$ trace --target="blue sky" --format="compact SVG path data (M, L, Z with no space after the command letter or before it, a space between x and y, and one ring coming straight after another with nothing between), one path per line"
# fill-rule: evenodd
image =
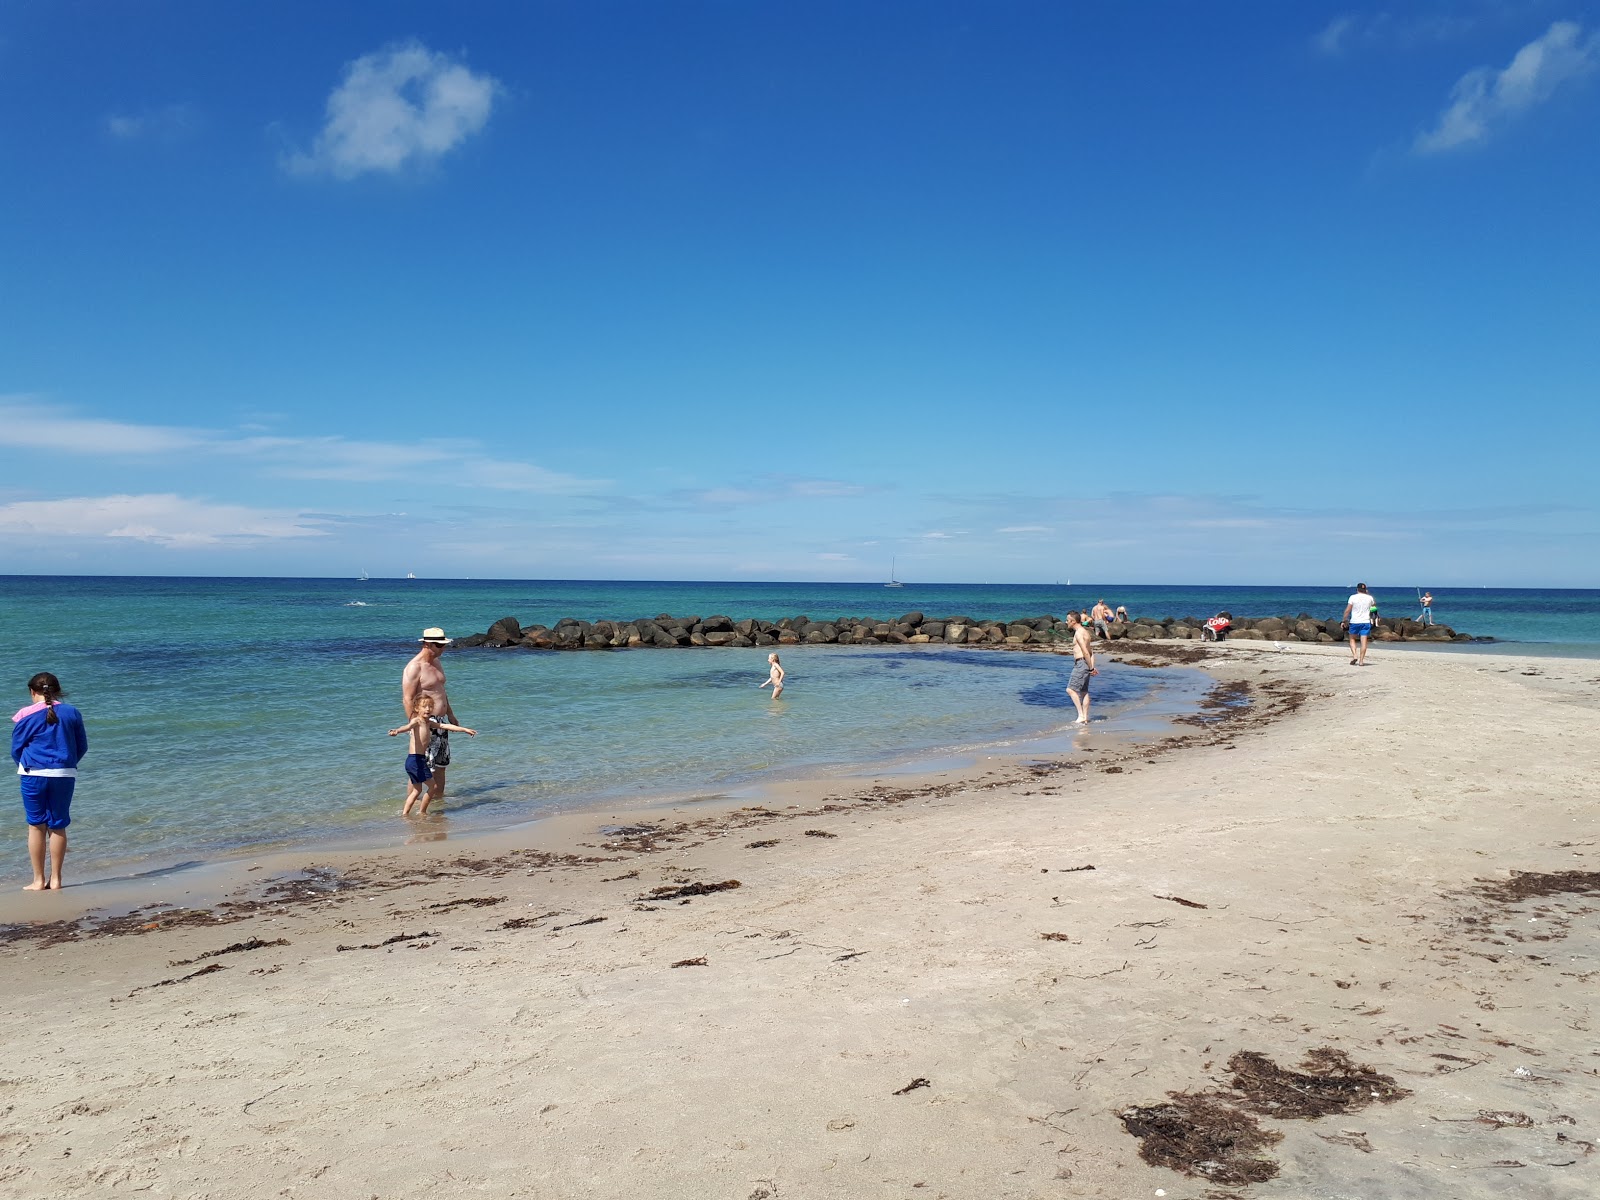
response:
M1365 578L1456 584L1600 586L1595 402L1600 340L1600 3L1283 4L839 3L116 4L9 0L0 24L0 572L875 580L1038 581L1308 583Z

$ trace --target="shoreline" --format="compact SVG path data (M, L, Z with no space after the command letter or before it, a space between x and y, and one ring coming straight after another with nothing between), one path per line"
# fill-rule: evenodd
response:
M2 1023L19 1047L52 999L54 1054L18 1056L8 1074L9 1195L181 1194L423 1197L467 1189L487 1196L987 1196L1031 1200L1226 1193L1269 1200L1589 1195L1600 1120L1592 1041L1600 960L1600 817L1600 673L1587 661L1393 655L1357 671L1321 647L1248 647L1215 656L1216 706L1162 744L976 773L805 787L721 814L684 812L673 825L596 837L593 824L492 855L423 848L351 858L217 921L182 912L0 947L15 983ZM1323 1099L1300 1120L1249 1106L1253 1086L1319 1062L1334 1075L1293 1075ZM1164 1161L1135 1130L1171 1118L1195 1135L1196 1156ZM1205 1114L1223 1111L1261 1139L1248 1161L1206 1139Z
M1056 743L1074 736L1071 724L1056 724L1018 730L994 739L920 748L863 760L783 764L707 787L686 783L638 794L597 793L576 795L551 811L536 808L481 817L471 776L433 820L402 826L395 817L365 818L330 833L305 831L236 848L208 849L186 858L175 852L150 854L135 858L81 857L91 865L65 891L64 896L91 889L114 905L128 903L129 893L153 878L201 877L221 871L237 874L245 863L281 860L330 849L349 854L395 849L414 840L447 840L460 844L528 828L558 817L605 813L625 816L713 800L721 796L759 799L765 789L789 781L849 780L863 775L916 772L933 763L957 766L990 757L1055 751ZM1200 691L1181 677L1121 706L1108 721L1115 729L1095 728L1100 737L1152 736L1166 720L1189 712ZM28 916L0 891L0 925ZM1006 648L1006 652L1064 654L1058 647ZM465 821L450 822L453 812L470 813Z
M1076 730L1070 723L1016 734L994 741L921 750L876 762L831 763L780 769L728 787L661 792L639 797L584 797L554 812L510 816L499 822L448 828L449 808L433 820L395 829L353 828L345 836L265 845L210 857L174 862L151 858L118 873L71 883L61 892L48 895L0 892L0 945L11 935L12 927L105 915L114 919L155 902L190 908L221 902L255 882L293 877L308 863L318 870L370 856L424 857L475 853L493 856L531 844L561 843L593 834L603 825L672 820L683 813L720 814L793 796L809 797L823 791L856 790L888 780L966 779L1017 766L1026 760L1082 753L1085 748L1074 744L1092 733L1096 743L1088 753L1135 748L1170 737L1180 722L1203 709L1214 683L1175 694L1158 691L1132 702L1113 717L1098 717L1091 731ZM1135 669L1174 667L1192 672L1194 653L1174 642L1170 662L1160 649L1131 665ZM1065 654L1063 648L1030 648L1005 652Z

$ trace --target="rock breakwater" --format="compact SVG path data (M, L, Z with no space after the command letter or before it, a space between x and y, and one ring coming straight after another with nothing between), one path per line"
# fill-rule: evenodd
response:
M1000 621L960 615L931 618L913 610L894 619L848 616L814 619L804 614L773 621L717 615L661 615L620 621L565 618L550 626L538 624L522 626L514 616L501 617L485 632L458 639L461 647L597 650L629 648L729 647L771 647L830 644L843 645L927 644L1005 647L1056 645L1071 640L1068 622L1051 614ZM1339 620L1320 620L1303 613L1293 617L1235 618L1229 637L1235 640L1334 642L1344 638ZM1204 618L1137 617L1108 626L1111 640L1201 640ZM1441 625L1424 626L1414 620L1381 618L1372 636L1379 641L1468 642L1482 640Z

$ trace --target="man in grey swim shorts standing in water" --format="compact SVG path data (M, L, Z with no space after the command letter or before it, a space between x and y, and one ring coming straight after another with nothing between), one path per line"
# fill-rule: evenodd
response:
M1097 674L1090 632L1083 624L1077 613L1069 613L1067 620L1073 634L1074 667L1066 690L1078 713L1076 724L1085 725L1089 724L1090 696L1090 677Z
M402 705L408 721L414 712L417 698L425 694L433 699L433 715L450 724L458 724L447 694L445 673L439 663L443 649L452 643L441 628L433 627L423 630L420 650L406 666L402 678ZM450 761L448 735L446 731L437 731L430 744L427 757L433 774L429 782L429 805L441 799L445 790L445 770Z

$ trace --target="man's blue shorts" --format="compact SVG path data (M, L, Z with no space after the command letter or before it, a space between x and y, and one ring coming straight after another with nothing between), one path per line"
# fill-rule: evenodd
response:
M64 830L70 825L70 807L76 780L71 777L48 777L32 775L19 776L26 820L29 825L46 827L51 830Z
M1349 635L1354 638L1370 637L1372 627L1372 623L1352 623L1349 628Z
M406 759L405 766L406 773L411 781L418 784L425 783L431 779L433 772L428 764L426 756L422 754L409 754Z

